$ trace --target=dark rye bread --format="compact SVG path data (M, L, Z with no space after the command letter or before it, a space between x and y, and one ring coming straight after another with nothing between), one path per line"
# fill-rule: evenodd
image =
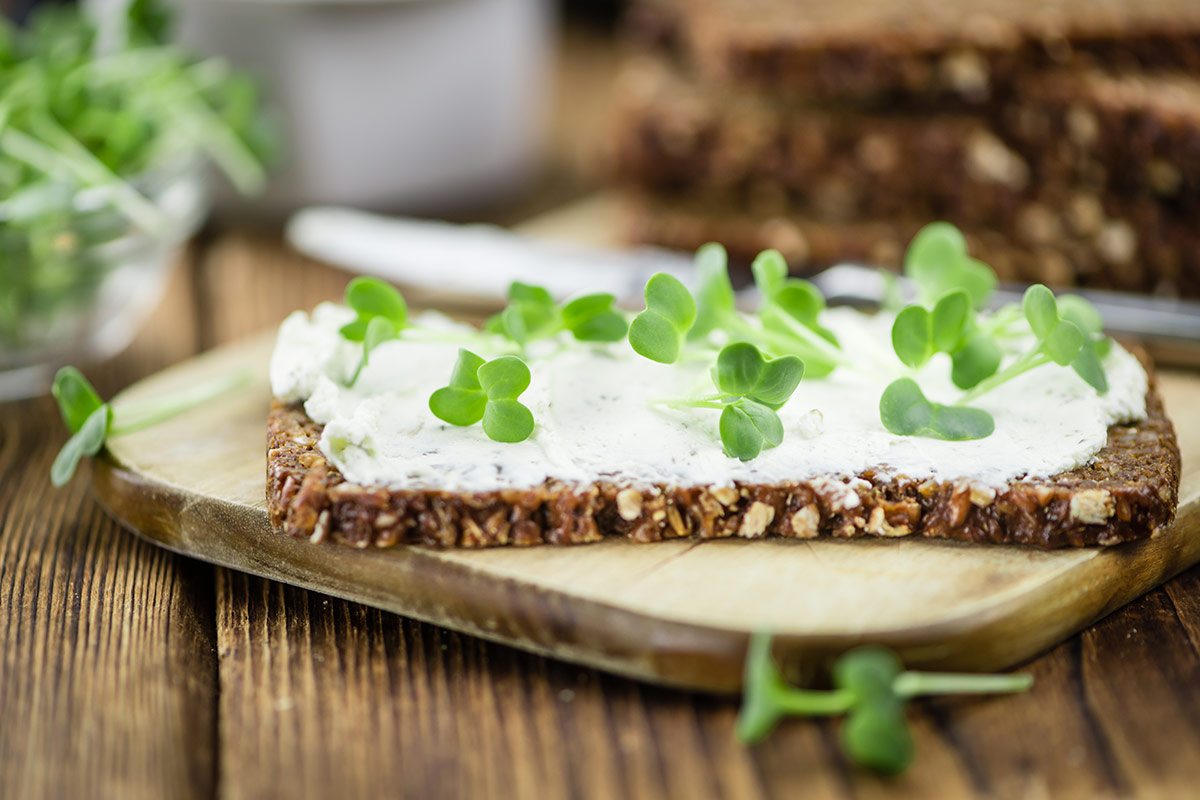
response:
M1200 82L1185 77L1049 72L1009 105L991 115L875 113L792 102L763 94L724 91L688 80L660 58L631 60L622 79L612 162L616 181L660 196L664 206L696 215L805 220L810 227L877 220L903 231L905 219L946 219L965 228L997 231L1029 253L1052 252L1055 256L1012 255L1021 263L1062 262L1071 272L1022 270L1029 279L1198 296L1200 292L1200 235L1194 221L1200 210ZM666 224L649 218L640 225L652 231ZM642 237L665 244L664 237L651 233Z
M1058 287L1077 286L1200 297L1200 235L1193 226L1161 218L1156 207L1143 205L1122 209L1119 199L1098 199L1085 195L1051 203L1031 202L1012 221L1011 230L966 225L952 213L944 217L961 226L973 255L991 265L1003 281L1039 282ZM849 260L896 269L909 240L931 218L909 216L830 223L795 213L751 213L743 209L674 196L627 192L623 195L623 236L630 241L690 251L709 241L723 242L733 261L748 264L762 249L780 249L795 274L810 274L829 265ZM1110 210L1122 216L1109 217Z
M627 26L634 38L669 51L709 79L817 98L954 95L980 99L1004 92L1028 72L1062 64L1200 71L1200 4L1192 0L909 0L804 0L662 0L635 4Z
M1053 71L1021 83L1016 96L1003 106L997 124L1016 149L1036 154L1039 178L1044 182L1069 182L1087 191L1119 193L1131 198L1151 200L1194 217L1200 210L1200 74L1164 73L1119 73L1091 71Z
M414 544L448 547L586 543L619 536L639 543L674 538L865 536L892 537L917 536L1048 548L1116 544L1155 535L1175 517L1181 460L1174 431L1153 384L1147 395L1147 419L1135 425L1110 427L1107 444L1089 465L1045 480L1013 481L1003 492L964 481L917 481L867 472L853 478L830 478L775 485L739 485L735 488L665 487L642 490L607 483L582 487L553 482L531 489L469 493L365 487L347 483L316 447L321 428L297 405L274 403L268 417L267 500L272 525L287 534L362 548Z
M970 221L984 221L1011 217L1019 208L1032 180L1027 160L1006 146L981 117L958 113L872 112L851 107L789 102L763 93L727 91L688 79L661 58L634 58L626 64L619 79L610 160L614 179L622 183L660 192L678 192L710 202L740 205L755 212L788 210L830 222L902 214L938 217L953 209Z

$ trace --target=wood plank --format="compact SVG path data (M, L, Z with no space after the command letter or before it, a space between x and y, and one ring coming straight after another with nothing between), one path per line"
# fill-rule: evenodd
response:
M50 463L66 435L52 400L45 399L0 405L0 720L0 797L118 796L123 798L210 797L213 787L215 658L210 568L149 545L126 532L102 513L90 495L86 466L65 490L53 490L48 481ZM132 347L113 361L85 370L104 394L196 351L189 265L184 263L174 274L163 302Z

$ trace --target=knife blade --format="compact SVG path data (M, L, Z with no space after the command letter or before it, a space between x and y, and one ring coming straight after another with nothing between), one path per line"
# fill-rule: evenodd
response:
M528 237L491 225L450 223L383 216L344 207L303 208L290 219L284 236L293 247L307 255L354 272L373 274L403 285L439 295L450 294L477 302L502 303L512 280L538 283L560 299L583 292L610 292L626 305L640 305L642 287L653 272L668 272L693 289L697 279L691 256L659 248L608 249ZM1190 300L1087 289L1071 289L1095 305L1111 333L1139 338L1165 363L1200 365L1200 303ZM808 278L824 293L830 305L879 306L893 281L905 298L915 297L915 287L906 279L866 266L842 263ZM1024 286L1001 284L990 301L992 307L1021 302ZM738 292L739 305L753 308L758 294L751 286Z

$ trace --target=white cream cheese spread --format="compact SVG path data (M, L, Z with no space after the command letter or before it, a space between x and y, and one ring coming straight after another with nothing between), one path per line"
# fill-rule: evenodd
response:
M717 432L718 412L707 409L666 407L651 401L713 392L707 361L663 366L635 354L628 343L596 344L549 340L531 344L528 361L533 381L519 400L531 409L537 424L531 437L516 444L492 442L478 425L459 428L437 419L427 407L430 394L447 383L459 345L416 333L378 345L353 387L344 385L358 365L362 346L343 340L337 329L355 316L345 307L324 303L310 314L295 312L282 325L270 366L271 389L281 401L303 401L308 416L325 427L318 447L349 481L361 484L464 492L533 487L551 478L580 485L601 481L640 486L722 486L737 482L768 483L854 475L871 467L882 474L945 480L961 478L998 487L1014 479L1047 477L1088 463L1105 444L1109 425L1144 419L1147 376L1136 358L1116 344L1103 361L1111 389L1100 396L1070 369L1048 363L1005 383L971 404L993 414L996 432L983 440L953 441L890 434L879 421L878 399L889 382L909 373L889 350L891 317L830 308L821 321L834 332L859 369L842 367L822 379L805 378L779 413L785 432L782 444L745 463L724 454ZM949 357L939 354L915 374L929 399L950 404L963 394L949 380ZM453 337L472 329L428 312L415 321ZM486 359L504 353L498 340L495 349L467 345Z

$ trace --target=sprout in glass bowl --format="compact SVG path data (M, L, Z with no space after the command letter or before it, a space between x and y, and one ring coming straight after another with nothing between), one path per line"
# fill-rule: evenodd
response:
M155 2L134 0L120 13L95 21L76 7L42 7L21 30L0 19L0 400L45 392L55 369L64 363L93 360L114 354L125 346L160 299L177 247L198 229L208 209L207 164L212 161L244 193L261 189L275 138L260 109L255 84L217 59L199 60L163 40L163 15Z

